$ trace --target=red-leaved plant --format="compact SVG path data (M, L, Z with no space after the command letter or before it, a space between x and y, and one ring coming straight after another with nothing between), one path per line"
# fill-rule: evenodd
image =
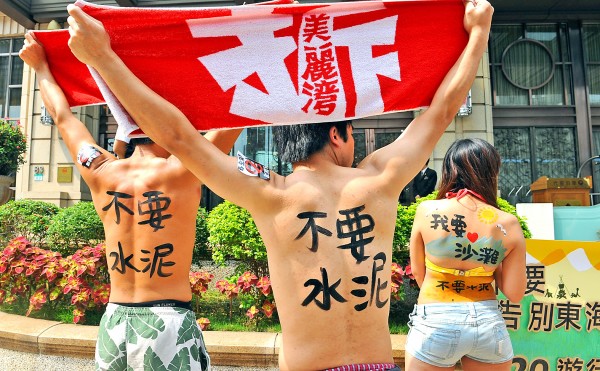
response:
M87 246L77 251L72 255L65 258L59 253L32 246L23 236L9 242L0 255L0 303L13 304L23 304L26 299L28 303L27 316L49 305L50 309L54 309L60 304L72 307L73 323L80 323L84 318L86 311L93 308L102 311L108 302L110 291L109 279L105 254L105 248L103 244L92 247Z
M216 283L216 288L230 300L229 313L230 320L232 316L233 299L238 297L240 301L240 309L242 309L250 320L258 322L262 318L271 318L276 311L276 307L272 292L270 280L268 276L264 276L259 279L254 273L247 271L238 277L234 275L227 280L221 280Z
M208 285L214 277L214 275L207 272L199 271L194 272L190 272L189 275L190 285L192 292L196 305L196 313L200 313L199 304L202 294L208 290ZM208 318L200 317L202 318L197 319L197 322L203 331L208 329L210 322Z
M416 283L410 264L406 265L404 268L394 262L392 264L391 287L391 294L392 300L404 300L404 291L405 285L416 285Z

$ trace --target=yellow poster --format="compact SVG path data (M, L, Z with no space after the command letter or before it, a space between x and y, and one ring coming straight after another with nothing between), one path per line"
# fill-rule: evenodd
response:
M507 326L509 330L515 354L513 369L518 371L551 370L563 371L574 370L600 370L600 242L541 240L527 240L527 285L525 298L518 303L514 303L500 297L500 303Z

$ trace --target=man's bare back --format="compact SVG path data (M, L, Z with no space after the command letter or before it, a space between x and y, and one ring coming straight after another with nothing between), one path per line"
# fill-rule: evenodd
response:
M388 326L392 239L396 216L396 198L378 192L381 180L363 170L337 166L325 171L314 169L297 170L285 178L277 177L273 180L282 199L280 209L253 213L254 219L266 245L270 273L283 333L283 346L280 351L280 368L301 370L320 369L358 363L393 363L390 338Z
M157 300L175 300L187 302L191 299L189 274L195 237L195 222L200 201L201 183L176 157L150 141L141 141L130 158L120 160L97 144L83 123L73 115L63 93L50 72L43 48L29 32L20 56L37 74L43 101L53 118L71 157L90 190L95 208L103 223L111 284L110 302L135 303ZM233 145L241 130L235 130L207 133L206 137L221 150L227 153Z
M155 143L137 145L131 157L119 160L95 144L81 143L77 158L89 157L89 164L78 163L84 178L90 187L95 208L104 226L107 259L111 283L110 303L138 303L159 300L173 300L189 302L192 296L189 279L195 235L196 216L200 205L201 182L177 159ZM239 134L240 130L207 133L207 137L226 152L230 149Z
M130 158L122 160L108 160L92 170L100 180L91 194L95 207L103 223L106 237L106 252L111 282L110 302L135 303L168 299L186 302L191 300L191 292L188 278L192 257L192 248L194 244L196 215L200 201L200 181L184 168L176 158L160 157L165 151L157 148L150 150L147 146L159 147L152 144L139 146Z

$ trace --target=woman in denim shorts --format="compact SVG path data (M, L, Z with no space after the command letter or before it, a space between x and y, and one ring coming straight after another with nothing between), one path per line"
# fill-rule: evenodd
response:
M525 262L525 241L517 218L498 209L496 198L500 158L495 148L484 140L471 138L455 141L444 158L441 182L436 200L422 202L417 209L410 242L411 267L416 280L421 289L417 304L410 318L406 350L406 371L421 370L453 369L460 360L464 371L479 370L485 367L486 371L509 370L513 356L512 345L496 298L494 285L511 301L518 302L523 297L526 283Z

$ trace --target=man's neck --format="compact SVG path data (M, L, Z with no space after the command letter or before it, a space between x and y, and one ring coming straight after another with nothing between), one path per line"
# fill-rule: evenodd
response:
M305 160L299 161L292 164L293 171L307 170L312 171L323 170L327 168L331 168L333 166L340 166L339 161L333 152L324 149L316 153L315 153Z
M134 152L132 156L141 157L147 157L149 156L154 157L167 158L171 156L170 153L165 150L161 147L154 143L148 144L137 145Z

